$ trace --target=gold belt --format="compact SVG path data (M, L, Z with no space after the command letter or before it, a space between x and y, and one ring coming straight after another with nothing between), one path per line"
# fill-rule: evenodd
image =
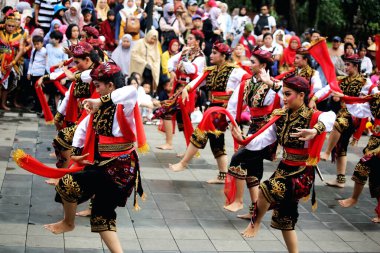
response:
M101 152L115 152L126 151L131 149L135 146L134 145L133 143L116 143L112 144L98 144L98 151Z

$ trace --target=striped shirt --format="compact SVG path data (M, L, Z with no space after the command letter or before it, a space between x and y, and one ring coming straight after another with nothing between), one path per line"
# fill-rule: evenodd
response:
M46 28L50 28L50 25L53 18L54 12L54 6L61 3L61 1L57 0L36 0L35 3L35 4L39 6L38 22L40 23L41 27Z

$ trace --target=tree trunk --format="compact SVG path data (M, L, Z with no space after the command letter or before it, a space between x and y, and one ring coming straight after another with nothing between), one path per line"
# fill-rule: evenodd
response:
M298 24L296 12L296 0L290 0L289 2L289 6L290 22L291 28L298 34L300 34L300 32L298 28Z

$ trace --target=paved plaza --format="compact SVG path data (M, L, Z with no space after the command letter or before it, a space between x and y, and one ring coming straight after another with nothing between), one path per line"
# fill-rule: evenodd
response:
M224 197L222 185L209 185L205 181L217 175L216 163L208 146L199 159L194 159L187 170L175 173L168 169L168 164L179 161L175 154L185 151L185 142L182 134L175 134L174 151L164 151L153 148L163 142L164 136L157 131L157 126L150 125L145 128L151 153L140 157L144 189L149 198L144 202L140 201L141 211L137 212L132 209L132 201L127 202L127 208L118 208L117 226L119 235L125 252L287 252L280 232L269 227L271 214L267 212L261 230L256 238L245 239L240 234L249 221L237 219L235 214L223 210ZM55 236L41 226L44 224L54 222L62 218L62 206L54 201L55 189L44 183L45 179L31 174L17 167L11 156L12 149L20 148L47 164L54 166L55 159L48 156L52 151L51 142L56 133L54 126L47 125L33 114L21 114L13 112L0 114L0 253L67 253L108 252L98 234L90 232L89 218L77 217L75 231ZM359 147L349 147L347 180L346 189L337 189L324 186L320 179L316 178L316 189L318 201L318 208L316 212L311 212L311 201L300 203L299 209L300 215L296 230L299 240L300 252L380 252L380 224L374 224L369 220L374 216L375 200L370 198L367 185L357 207L349 209L342 208L337 204L337 200L351 195L353 183L350 179L355 165L368 138L364 136L359 143ZM335 166L329 162L321 162L319 166L326 180L335 178ZM264 179L269 178L277 163L265 162ZM229 132L226 137L229 157L231 157L233 146ZM245 197L245 212L249 203L248 193ZM81 204L79 210L85 209L87 204Z

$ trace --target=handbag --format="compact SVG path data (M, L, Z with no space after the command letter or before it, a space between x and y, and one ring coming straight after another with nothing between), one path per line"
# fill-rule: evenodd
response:
M124 34L127 34L136 35L140 33L140 20L136 17L134 16L130 16L126 18L126 23L124 27Z

